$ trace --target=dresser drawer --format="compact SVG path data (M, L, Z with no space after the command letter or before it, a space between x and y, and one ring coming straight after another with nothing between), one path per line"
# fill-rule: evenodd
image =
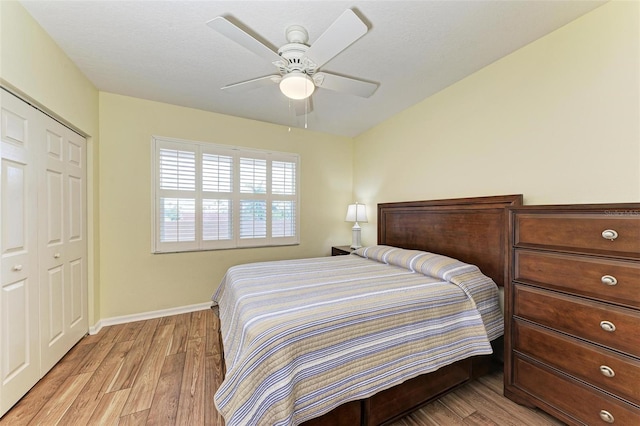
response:
M640 258L640 215L608 215L604 212L587 213L541 214L520 213L515 216L514 241L516 247L543 247L561 250L595 253L602 253L608 255L618 254L625 257ZM615 239L608 239L602 236L605 231L615 231Z
M611 306L604 303L590 301L545 290L514 284L513 304L514 308L513 313L517 316L573 335L636 356L640 356L640 311Z
M546 369L541 366L527 361L516 356L514 360L514 378L516 386L533 395L569 417L583 424L592 425L640 425L640 408L624 402L561 374Z
M611 259L522 250L515 250L514 279L523 282L535 283L553 287L563 291L596 298L640 309L640 262L632 261L619 261Z
M640 406L640 360L620 355L616 353L522 321L514 321L514 349L554 367L561 369L567 373L599 387L604 390L618 395Z

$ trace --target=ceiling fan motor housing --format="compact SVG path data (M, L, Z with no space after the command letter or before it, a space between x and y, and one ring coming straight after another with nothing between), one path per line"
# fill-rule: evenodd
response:
M281 47L278 51L278 54L285 60L274 63L279 69L281 75L284 75L294 71L299 71L311 76L315 73L317 68L316 64L309 60L305 55L310 46L304 45L306 44L292 42Z

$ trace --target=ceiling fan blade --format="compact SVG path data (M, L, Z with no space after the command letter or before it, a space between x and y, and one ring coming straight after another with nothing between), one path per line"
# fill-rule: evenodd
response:
M221 90L230 93L237 93L252 90L263 87L271 85L278 83L281 79L281 75L270 75L257 78L228 85L221 88Z
M369 31L367 27L351 9L347 9L331 25L310 47L305 55L309 59L319 68L333 58Z
M316 86L322 88L366 98L370 97L374 93L378 86L378 84L350 78L328 73L322 72L314 74L313 79Z
M240 28L223 17L219 16L207 22L207 25L216 31L223 35L257 55L272 63L281 60L281 58L276 52Z
M307 98L302 100L292 101L294 103L294 107L296 115L297 116L303 116L303 115L311 113L313 110L313 104L312 99L313 98L309 97Z

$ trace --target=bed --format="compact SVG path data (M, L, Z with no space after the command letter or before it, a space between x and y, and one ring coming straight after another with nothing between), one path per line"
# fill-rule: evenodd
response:
M230 268L213 298L219 309L227 375L216 393L216 405L229 426L250 424L377 425L388 423L487 371L491 350L490 342L502 334L502 316L497 308L496 285L501 286L505 283L506 207L523 203L521 195L378 204L378 245L361 249L349 256L330 257L250 264Z

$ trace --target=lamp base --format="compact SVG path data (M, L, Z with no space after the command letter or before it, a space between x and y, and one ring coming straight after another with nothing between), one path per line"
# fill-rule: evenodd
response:
M361 229L357 223L353 226L352 231L352 244L349 248L356 249L360 248L362 247L361 242Z

